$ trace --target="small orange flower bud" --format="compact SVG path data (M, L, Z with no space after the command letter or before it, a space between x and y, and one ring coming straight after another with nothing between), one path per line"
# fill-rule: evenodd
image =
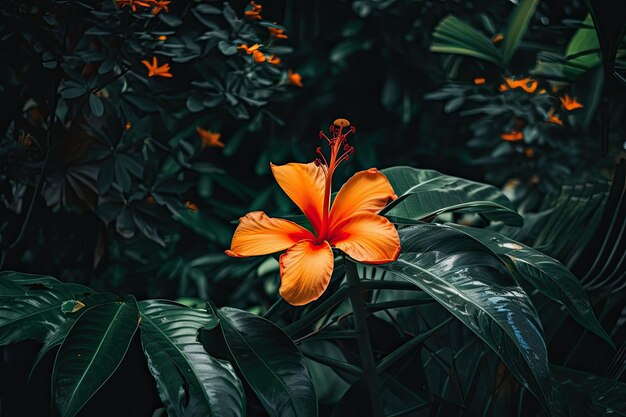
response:
M185 207L191 211L194 212L198 212L199 210L198 206L190 201L186 201L185 203Z
M288 69L288 79L290 83L299 87L303 87L303 85L300 74L294 72L290 69L289 71Z
M497 43L501 42L504 38L503 34L502 33L498 33L494 35L491 38L492 43L496 44Z
M477 77L473 79L474 84L477 85L481 85L485 83L486 81L487 80L483 77Z
M500 135L501 139L505 140L506 141L512 141L510 142L523 140L523 136L524 137L522 132L517 130L512 130L509 132L507 132Z
M132 123L129 121L127 121L124 126L125 130L130 130L132 127Z
M258 50L254 50L256 51L253 51L253 58L255 62L260 63L265 62L267 58L266 57L263 53Z
M286 39L289 37L288 36L284 34L284 30L282 29L277 28L273 27L268 27L268 31L270 32L270 36L274 37L278 39Z

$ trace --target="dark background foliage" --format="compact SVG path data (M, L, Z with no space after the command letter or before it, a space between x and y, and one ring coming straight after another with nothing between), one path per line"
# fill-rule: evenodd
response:
M209 298L215 303L264 313L277 297L278 276L275 264L262 259L234 260L223 254L230 242L236 218L251 210L261 209L276 216L294 213L294 208L272 180L268 163L305 162L314 160L319 135L337 117L347 117L357 128L354 159L338 173L338 184L358 169L404 165L435 170L500 186L522 211L531 213L546 208L545 196L559 192L563 184L611 178L616 160L625 153L624 88L616 76L608 82L611 95L610 117L601 119L602 83L606 81L599 52L594 51L586 67L573 72L553 69L569 63L565 50L574 35L584 28L589 6L582 1L541 1L530 19L530 28L510 62L501 65L461 55L440 53L431 49L443 18L452 14L490 38L503 32L514 2L397 0L309 1L282 0L263 3L263 21L243 18L248 2L191 1L173 0L167 13L135 13L110 1L35 0L0 3L0 221L1 269L43 274L120 294L133 293L138 298L172 298L191 305ZM147 415L160 404L144 364L136 335L123 366L79 415ZM38 345L29 341L3 349L1 411L22 407L21 415L46 415L49 399L25 400L25 392L45 396L53 358L48 355L27 388L23 380ZM546 125L547 114L565 93L577 98L585 107L571 112L559 110L564 126ZM497 90L506 78L534 77L545 94ZM282 64L257 63L236 46L261 42L264 53L280 56ZM150 77L141 61L155 57L171 66L172 78ZM220 133L225 147L204 146L196 127ZM500 135L512 129L524 130L523 142L504 142ZM267 26L283 28L289 39L271 39ZM608 153L601 153L602 126L608 126ZM479 217L454 215L460 223L484 224ZM288 70L301 74L303 88L290 83ZM128 399L111 405L107 398L126 395ZM256 412L262 408L253 399L247 407ZM614 67L623 65L621 49ZM389 325L379 323L383 335ZM489 369L502 365L491 360ZM563 262L566 253L554 253ZM137 390L119 389L118 383Z

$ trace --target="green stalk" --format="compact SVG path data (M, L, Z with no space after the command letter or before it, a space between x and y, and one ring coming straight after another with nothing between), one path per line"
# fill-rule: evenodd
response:
M351 290L350 299L352 305L355 331L361 359L361 366L372 406L372 417L384 417L384 408L377 380L376 369L376 365L366 320L367 314L365 304L361 292L360 280L356 268L356 264L344 257L348 285Z

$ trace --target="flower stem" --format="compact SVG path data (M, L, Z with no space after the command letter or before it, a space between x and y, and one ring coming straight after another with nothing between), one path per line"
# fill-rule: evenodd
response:
M356 264L344 257L348 285L352 290L350 296L350 300L352 305L355 331L361 359L361 366L371 403L373 417L384 417L384 410L376 375L376 365L366 320L367 316L365 304L361 294L360 281L356 268Z

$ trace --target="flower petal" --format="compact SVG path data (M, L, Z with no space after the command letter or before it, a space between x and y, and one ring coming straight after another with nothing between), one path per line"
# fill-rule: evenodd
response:
M287 252L280 256L280 267L281 285L279 291L281 296L289 303L297 306L306 304L319 298L328 286L334 268L334 255L328 242L317 243L311 240L303 240L290 248Z
M397 198L391 185L385 175L380 172L375 168L371 168L368 170L358 172L354 175L342 186L333 203L330 214L330 218L331 230L333 225L341 222L348 217L362 212L377 213L388 203L389 199L395 199Z
M316 232L320 232L322 220L322 212L325 184L325 175L322 168L313 163L304 164L298 163L291 163L284 165L275 165L270 163L273 174L277 182L283 190L289 197L302 211L306 216Z
M362 212L348 218L331 229L329 240L332 246L340 249L354 259L360 262L372 264L380 264L396 261L400 251L400 241L397 231L392 223L384 217L376 214Z
M226 251L229 256L238 257L243 257L269 254L284 250L304 239L314 239L314 236L309 231L297 224L287 220L268 217L263 211L250 212L242 218L232 238L231 249Z

